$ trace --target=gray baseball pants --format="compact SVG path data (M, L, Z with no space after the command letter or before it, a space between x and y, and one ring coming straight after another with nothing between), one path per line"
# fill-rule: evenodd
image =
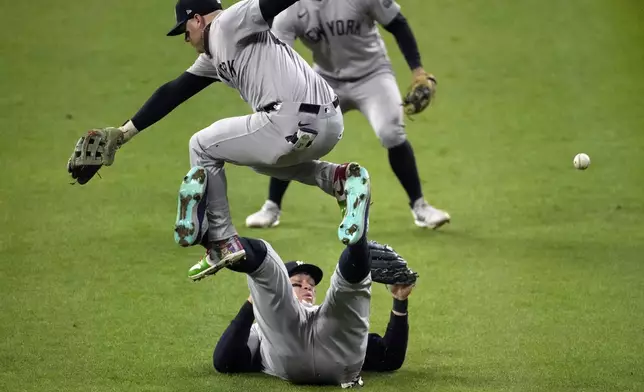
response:
M227 183L224 167L225 163L250 167L259 173L284 180L295 180L308 185L316 185L328 194L333 195L333 176L336 164L318 160L330 152L342 137L344 127L340 107L331 103L319 106L314 114L308 104L305 112L301 103L281 103L276 106L276 110L269 112L258 112L248 115L220 120L193 135L189 145L191 167L202 166L208 171L207 200L207 215L209 223L208 237L210 241L222 240L238 234L231 220L227 195ZM297 146L292 142L300 129L305 129L309 135L316 134L315 138L309 146Z

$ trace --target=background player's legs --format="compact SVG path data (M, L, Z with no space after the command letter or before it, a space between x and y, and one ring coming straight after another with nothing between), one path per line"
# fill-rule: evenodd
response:
M422 197L421 185L412 148L406 138L403 119L402 102L395 78L390 73L382 73L355 83L354 93L358 103L358 108L365 116L382 144L388 151L389 160L393 171L408 195L410 203Z
M269 179L269 190L268 197L260 209L247 217L245 222L247 227L256 228L266 228L275 227L280 224L281 208L282 201L291 180L282 180L272 177Z
M285 194L288 187L290 181L281 180L271 177L269 183L269 189L268 200L272 201L281 210L281 206L284 194Z
M450 218L446 212L436 209L427 203L423 197L421 185L413 149L406 137L403 120L402 102L396 81L393 75L389 73L381 73L356 83L351 92L358 105L358 109L365 115L383 145L388 151L388 157L392 170L407 193L414 220L418 226L436 228L448 222Z

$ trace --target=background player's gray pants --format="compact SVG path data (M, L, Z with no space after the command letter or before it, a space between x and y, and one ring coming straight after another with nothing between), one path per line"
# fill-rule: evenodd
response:
M320 306L306 306L296 299L283 261L269 244L265 242L267 249L266 258L260 267L247 277L253 302L255 317L261 333L260 355L266 373L297 383L318 383L339 384L352 381L360 373L366 352L368 337L371 290L371 279L370 275L359 283L351 284L344 279L336 268L324 301Z
M340 105L344 113L357 109L366 117L383 146L388 149L401 145L406 139L406 134L404 128L402 100L395 76L388 70L382 70L354 82L345 82L324 78L334 90L340 99Z
M196 133L190 140L190 166L204 166L208 172L208 198L207 213L209 224L208 239L214 241L228 238L236 234L230 215L227 197L227 188L224 167L225 162L251 167L257 172L285 180L294 180L310 185L316 185L329 194L333 196L333 174L337 165L317 160L330 152L340 139L343 131L343 119L339 108L334 108L332 104L323 105L317 114L299 112L299 103L282 103L276 111L268 113L260 112L244 116L223 119ZM298 123L305 124L306 128L315 130L319 133L310 147L298 150L286 139L299 131Z

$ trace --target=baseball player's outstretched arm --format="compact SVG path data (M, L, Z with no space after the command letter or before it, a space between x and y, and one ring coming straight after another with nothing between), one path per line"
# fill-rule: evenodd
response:
M383 27L394 36L401 51L407 62L409 67L412 71L422 67L421 58L415 37L405 17L399 12L389 24Z
M177 78L159 87L132 118L130 121L131 125L135 127L134 133L139 132L152 125L164 117L181 104L217 80L208 77L198 76L188 72L184 72Z
M409 328L407 310L407 299L401 301L394 298L394 303L393 310L390 315L390 319L384 337L374 333L369 334L367 350L363 367L363 371L386 372L394 371L401 368L404 362L408 343Z
M216 370L221 373L232 373L255 372L261 371L261 362L259 361L260 355L256 356L257 360L253 361L253 356L248 344L251 328L254 320L253 307L252 303L246 301L235 318L223 333L215 348L213 355L213 365Z
M262 16L266 22L270 24L272 23L272 19L292 5L298 1L296 0L259 0L259 6Z

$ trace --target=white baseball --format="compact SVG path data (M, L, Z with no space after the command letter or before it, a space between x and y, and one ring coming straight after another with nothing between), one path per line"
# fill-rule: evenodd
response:
M574 158L573 163L575 168L579 170L584 170L588 168L590 164L590 158L587 154L583 153L578 153Z

